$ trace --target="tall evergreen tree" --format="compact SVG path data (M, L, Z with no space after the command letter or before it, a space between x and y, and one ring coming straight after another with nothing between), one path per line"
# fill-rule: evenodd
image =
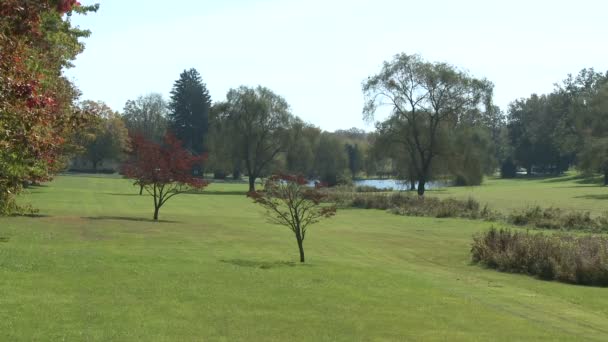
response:
M169 127L178 139L183 142L185 148L196 154L201 154L205 151L204 142L208 131L209 123L209 113L211 105L211 99L208 91L200 75L197 70L192 68L181 73L179 78L175 83L171 95L171 100L169 106Z

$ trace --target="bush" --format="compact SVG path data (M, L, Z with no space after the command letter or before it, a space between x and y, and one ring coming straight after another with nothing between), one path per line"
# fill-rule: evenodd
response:
M515 211L508 216L508 222L520 226L528 225L543 229L585 230L595 232L608 232L608 214L593 219L588 211L583 213L574 211L566 212L558 208L543 208L536 206L527 209Z
M506 229L498 230L492 227L489 231L477 234L473 238L471 251L473 263L480 264L505 272L522 273L537 276L542 279L553 280L575 284L601 286L608 286L608 236L580 236L563 233L552 235L547 235L540 233L534 234Z
M354 190L357 192L363 193L372 192L391 192L394 190L391 188L383 188L385 189L378 188L374 186L363 185L361 186L356 186Z
M502 163L501 168L501 178L509 179L514 178L517 176L517 167L513 161L513 160L509 158Z
M392 192L388 193L370 192L354 192L347 187L338 187L329 192L328 198L342 207L351 207L363 209L377 209L388 210L392 213L400 215L411 216L422 216L442 218L454 217L476 219L485 219L493 221L499 218L500 214L491 210L486 206L482 209L479 203L475 200L471 198L464 200L459 200L451 198L445 199L440 199L432 197L423 198L404 192Z

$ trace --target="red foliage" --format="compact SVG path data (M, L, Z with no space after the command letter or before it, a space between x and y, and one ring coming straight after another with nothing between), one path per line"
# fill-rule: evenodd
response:
M86 121L83 113L75 111L72 104L78 93L66 78L60 75L67 61L74 57L82 50L73 43L77 40L76 33L69 31L69 25L60 25L56 23L65 23L61 16L63 10L71 10L80 4L76 1L43 0L37 1L9 0L0 0L0 121L0 162L20 170L18 174L0 174L0 187L11 188L13 193L17 193L19 184L25 181L37 182L49 179L62 165L62 156L65 152L66 140L72 130L77 129ZM64 40L55 40L60 35Z
M192 168L201 163L207 157L193 155L182 147L181 143L173 134L166 134L163 145L147 140L140 135L133 137L131 142L132 150L132 157L128 162L123 165L123 173L129 178L137 180L138 184L158 184L179 183L196 188L202 188L209 184L202 179L192 176Z
M57 10L61 13L65 13L70 11L75 7L77 7L81 5L79 1L73 0L59 0L57 4Z
M163 144L152 142L139 135L131 138L131 158L122 166L122 171L125 176L135 180L135 184L142 186L154 199L155 210L154 219L158 220L158 211L167 201L174 196L192 189L201 189L207 186L208 182L200 178L192 176L192 169L205 160L207 156L195 156L181 146L181 142L171 134L166 134Z

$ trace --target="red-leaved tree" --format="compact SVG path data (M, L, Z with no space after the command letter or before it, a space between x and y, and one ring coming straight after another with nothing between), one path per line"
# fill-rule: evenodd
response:
M131 146L130 157L122 169L125 176L135 180L135 184L142 186L154 199L154 220L158 220L159 210L168 200L177 195L185 192L206 187L209 183L202 179L192 176L191 172L193 167L200 164L205 156L195 156L182 147L181 142L171 134L167 134L164 139L164 143L161 144L147 140L141 136L135 136L131 138Z
M267 216L271 222L288 227L294 234L296 238L300 255L300 262L304 262L305 258L303 244L307 231L309 225L316 223L323 218L328 218L335 215L336 211L336 205L321 204L326 198L326 194L320 191L320 186L311 187L308 182L304 177L281 174L270 177L267 181L263 191L248 192L248 196L267 210Z
M65 0L0 0L0 215L18 212L14 196L19 193L24 183L48 180L63 167L70 144L68 138L85 123L86 116L72 105L80 93L62 73L85 47L80 40L91 33L73 26L70 19L73 13L85 13L96 10L97 6L82 6L77 1Z

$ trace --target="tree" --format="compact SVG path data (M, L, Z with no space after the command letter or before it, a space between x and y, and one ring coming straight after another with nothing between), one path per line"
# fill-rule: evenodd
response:
M183 141L184 147L197 155L201 155L205 150L203 143L207 134L209 126L209 113L211 105L211 99L205 84L197 70L192 69L182 71L179 78L175 83L171 92L171 100L169 104L169 127L178 139Z
M161 94L155 93L151 93L137 98L136 100L128 100L125 105L123 117L125 124L131 135L141 135L148 140L158 142L162 142L167 128L167 124L168 106Z
M314 166L315 156L319 142L319 138L321 134L321 129L306 123L297 118L292 124L289 131L289 140L286 151L286 168L289 174L301 174L307 177L315 177L316 174Z
M360 149L358 144L354 144L346 143L345 148L348 159L348 167L353 178L355 178L358 173L363 169L363 155Z
M431 63L423 61L419 55L398 54L391 62L385 62L379 74L369 77L362 87L367 101L363 111L365 119L373 119L378 106L389 105L393 116L401 118L406 124L407 131L404 138L412 152L412 159L418 182L418 194L423 197L425 190L425 185L432 173L433 161L438 156L439 140L443 132L447 132L468 114L477 110L480 105L484 105L487 111L491 101L493 85L485 79L476 79L446 63Z
M226 101L223 105L226 117L229 123L234 150L238 159L244 161L249 180L249 192L255 191L255 180L268 172L270 167L276 160L280 152L285 151L288 140L288 131L292 117L289 110L289 106L285 99L277 95L267 88L259 86L255 89L242 86L228 92Z
M338 137L334 134L326 132L323 132L320 137L319 143L315 155L315 171L320 180L329 186L334 186L341 182L347 181L344 177L345 171L348 171L348 158L344 146Z
M592 97L588 103L588 109L584 111L583 117L580 123L580 129L584 139L584 145L579 157L579 167L584 171L589 173L600 172L604 175L604 185L608 187L608 78L598 92Z
M61 72L72 65L71 61L83 51L84 45L79 39L89 36L90 32L73 27L70 20L73 12L82 14L96 10L98 6L82 6L76 1L42 0L38 1L4 0L0 2L0 128L0 204L0 214L5 214L19 210L13 197L20 192L24 183L48 180L63 167L69 138L86 120L86 114L74 108L73 103L78 96L78 91Z
M163 145L147 140L141 136L132 137L131 157L123 166L123 172L127 178L134 179L136 184L142 186L154 199L154 212L153 219L158 221L159 210L166 202L175 196L194 189L202 189L208 185L206 181L191 175L192 167L201 161L203 157L194 155L182 147L181 142L171 134L166 134Z
M128 131L121 117L117 113L112 111L107 105L101 102L85 101L81 106L83 111L87 112L94 116L94 121L82 132L77 133L84 149L83 154L86 159L90 161L95 171L100 163L107 159L121 160L124 152L128 149Z
M300 262L305 262L305 257L303 245L306 235L309 226L320 221L323 218L328 218L335 215L336 211L336 205L326 206L320 204L327 196L317 188L308 187L308 182L304 177L287 175L274 175L268 179L265 185L264 191L251 192L248 194L255 202L266 209L266 214L272 223L288 227L294 234L296 238L299 250Z

